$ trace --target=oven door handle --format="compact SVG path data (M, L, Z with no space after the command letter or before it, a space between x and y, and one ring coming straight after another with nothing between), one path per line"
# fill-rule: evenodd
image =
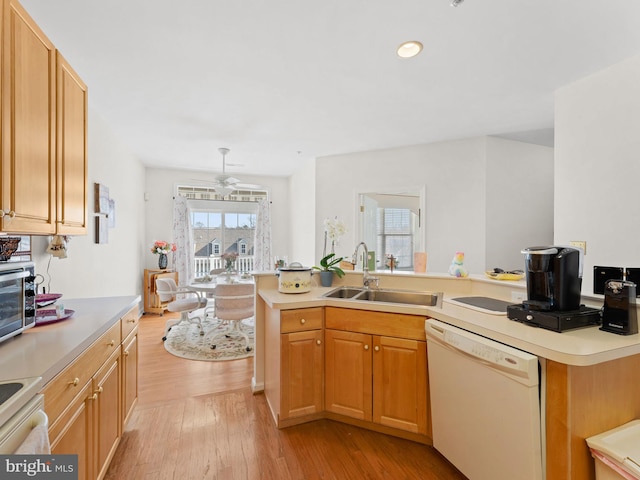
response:
M17 271L0 275L0 281L8 281L15 280L28 277L31 275L29 271L25 270L20 270L22 271Z

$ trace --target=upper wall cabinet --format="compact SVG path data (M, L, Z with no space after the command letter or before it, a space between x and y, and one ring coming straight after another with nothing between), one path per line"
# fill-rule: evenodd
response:
M86 234L87 210L86 97L86 87L61 56L57 55L54 46L16 0L0 0L2 4L1 121L2 149L0 191L0 231L27 234Z
M57 234L85 234L87 226L88 197L87 186L87 87L58 51L57 58L57 174Z

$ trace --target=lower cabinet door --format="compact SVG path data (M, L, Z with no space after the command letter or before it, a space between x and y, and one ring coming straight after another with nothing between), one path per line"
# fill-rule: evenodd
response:
M93 457L92 452L93 444L92 439L93 435L92 416L93 402L92 383L88 382L84 388L69 405L54 424L50 426L49 432L52 454L56 455L65 454L78 454L78 480L90 480L94 479L91 461Z
M322 389L324 372L324 346L322 340L322 330L305 331L285 334L281 334L281 366L282 370L281 399L281 418L285 419L323 412L323 393Z
M325 409L331 412L367 421L372 420L372 335L328 329L325 332Z
M138 339L137 332L131 334L122 346L122 372L123 376L122 381L122 396L123 400L122 425L123 430L128 421L138 398Z
M120 384L121 380L120 373L120 353L119 348L109 359L96 374L93 379L94 396L96 397L94 408L95 445L95 452L96 478L100 480L104 477L110 461L119 443L122 432L120 404L121 393Z
M428 403L427 398L427 367L426 342L413 340L380 336L373 336L373 421L380 424L419 434L427 434Z

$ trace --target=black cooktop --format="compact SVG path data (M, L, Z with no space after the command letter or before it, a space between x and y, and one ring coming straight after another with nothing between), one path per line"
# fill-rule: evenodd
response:
M478 296L470 296L468 297L462 297L452 298L452 300L487 310L497 312L507 313L507 307L512 303L488 297Z

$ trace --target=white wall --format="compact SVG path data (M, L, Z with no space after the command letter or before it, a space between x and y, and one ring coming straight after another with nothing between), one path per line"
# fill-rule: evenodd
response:
M498 267L507 270L524 269L524 256L519 252L524 248L532 246L553 244L554 174L554 155L553 148L492 137L487 137L486 224L486 269Z
M426 185L427 204L426 221L426 250L428 254L428 271L446 272L456 250L465 251L467 267L477 272L484 267L485 217L484 183L485 173L484 142L482 138L470 139L327 157L317 159L316 180L316 259L320 258L322 251L323 219L337 216L346 223L348 230L336 249L338 255L350 258L356 245L361 240L357 236L357 195L361 192L386 191L409 188L416 189ZM383 252L376 252L379 258Z
M32 236L32 250L37 272L45 276L46 284L50 284L50 291L63 294L65 298L81 298L140 294L142 290L142 253L144 246L144 225L140 220L143 216L143 204L140 186L144 184L144 169L141 163L121 144L101 118L90 107L89 112L88 149L89 223L87 235L72 237L68 245L68 257L64 259L53 258L44 252L50 237ZM94 205L93 185L97 182L108 186L111 199L115 200L116 216L116 227L109 229L109 241L105 244L95 244Z
M151 253L150 249L155 240L173 241L173 195L178 184L193 184L195 179L202 181L214 181L216 174L185 170L150 168L146 168L146 178L144 184L144 192L140 192L141 197L145 192L149 197L144 203L144 214L141 218L145 226L145 247L141 255L143 268L157 268L158 256ZM273 249L275 253L290 251L289 200L289 182L287 178L239 174L235 175L245 182L263 185L270 193L271 202L272 238ZM169 262L173 261L170 254Z
M465 251L465 265L471 273L480 273L489 268L523 268L520 249L538 242L547 243L552 242L553 212L552 149L488 136L437 143L319 158L317 162L316 187L316 258L320 258L322 251L323 219L337 216L347 224L349 230L336 250L337 255L351 257L357 242L357 194L363 192L400 190L409 187L415 189L426 186L426 250L428 254L428 272L446 273L456 250ZM536 172L526 172L532 165L536 167ZM520 213L526 207L530 212Z
M583 282L583 293L593 293L593 266L640 267L640 250L637 245L640 234L640 217L637 191L640 178L640 56L636 56L557 90L555 98L555 243L566 244L572 240L585 240L587 244Z
M311 266L317 264L315 253L316 196L316 179L315 162L308 162L290 178L289 201L290 207L289 222L290 252L279 252L280 248L274 244L274 254L287 255L290 262L296 261L306 266Z

